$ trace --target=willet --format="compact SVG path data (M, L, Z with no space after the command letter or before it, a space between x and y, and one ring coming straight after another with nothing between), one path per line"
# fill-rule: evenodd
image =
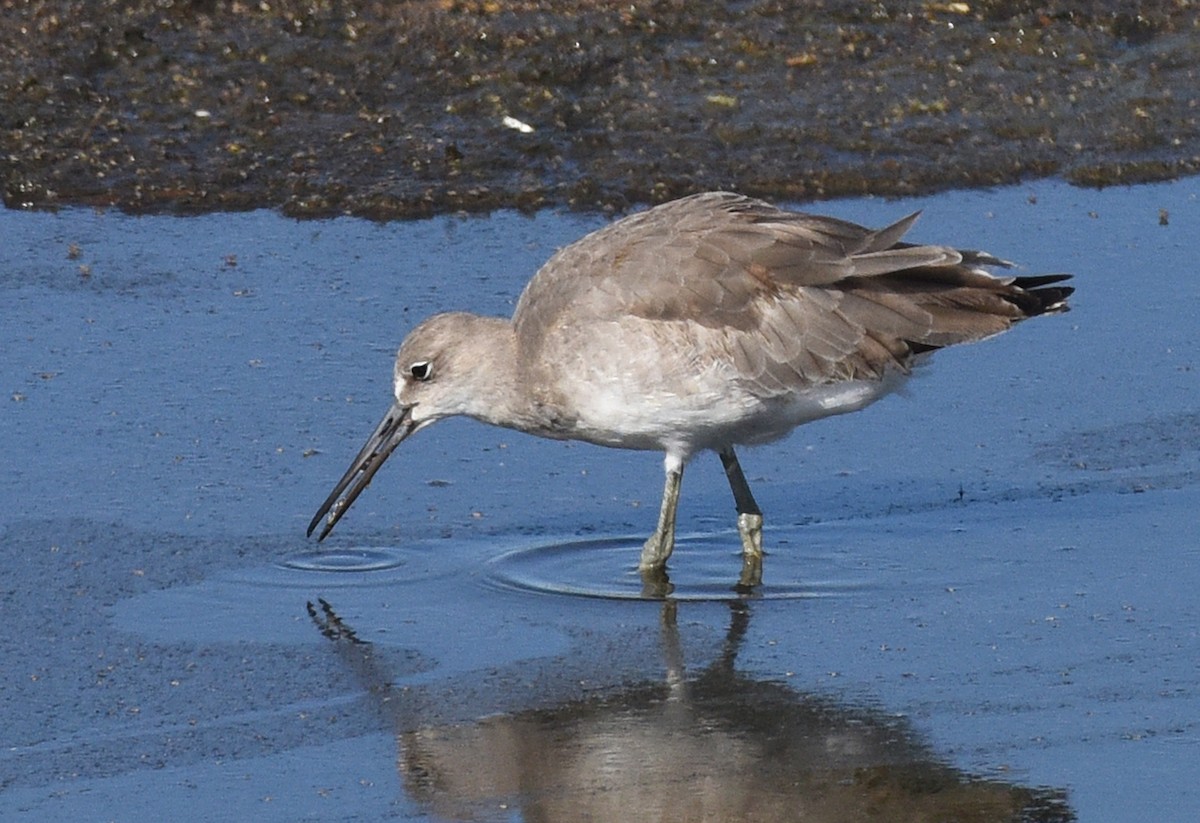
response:
M763 518L733 450L739 445L770 442L808 421L861 409L899 386L918 363L938 348L993 336L1028 317L1067 310L1068 275L998 278L982 267L1012 265L983 252L900 242L919 215L914 214L878 231L829 217L785 211L763 202L723 191L685 197L623 218L557 251L528 283L510 320L458 312L433 315L411 331L398 350L394 368L394 403L309 524L309 536L328 514L318 538L325 538L397 446L414 432L453 414L550 438L665 453L665 485L657 525L642 549L639 566L644 573L661 574L674 548L676 512L684 466L699 451L714 450L720 457L733 493L744 559L741 583L754 586L761 578Z

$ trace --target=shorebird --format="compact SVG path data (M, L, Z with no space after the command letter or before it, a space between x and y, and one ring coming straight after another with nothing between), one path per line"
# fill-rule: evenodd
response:
M324 539L398 445L412 434L445 417L458 415L546 437L664 453L665 485L656 528L641 550L639 568L646 574L662 573L674 548L676 512L684 467L697 452L714 450L722 461L734 498L743 558L742 584L754 585L761 580L763 517L739 464L735 446L775 441L805 422L861 409L899 386L936 349L993 336L1030 316L1067 311L1068 274L1001 278L984 269L1012 264L983 252L902 242L918 213L876 231L835 218L782 210L760 200L726 192L710 192L682 198L623 218L557 251L527 284L510 319L455 312L433 315L411 331L399 348L394 367L394 402L307 527Z

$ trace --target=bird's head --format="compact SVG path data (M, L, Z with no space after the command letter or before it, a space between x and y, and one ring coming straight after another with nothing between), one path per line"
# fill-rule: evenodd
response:
M466 415L493 422L495 408L505 405L502 393L512 385L513 358L511 325L507 321L464 313L445 313L431 317L414 328L399 347L394 366L393 404L311 521L307 532L310 536L325 517L318 539L323 539L368 484L395 448L413 433L447 416Z

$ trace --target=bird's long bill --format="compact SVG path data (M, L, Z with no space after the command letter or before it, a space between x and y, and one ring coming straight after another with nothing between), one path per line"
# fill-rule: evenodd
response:
M375 474L395 448L415 430L416 424L412 421L409 408L393 405L389 410L353 461L351 465L321 506L308 526L307 535L311 536L323 518L328 516L318 536L318 540L324 539L363 490L367 488Z

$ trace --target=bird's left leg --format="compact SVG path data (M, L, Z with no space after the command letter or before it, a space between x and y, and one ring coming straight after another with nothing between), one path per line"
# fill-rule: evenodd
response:
M644 544L638 568L643 572L652 571L659 572L665 569L666 563L674 548L676 513L679 499L684 460L668 453L664 461L665 473L665 486L656 530Z
M737 523L743 551L743 570L740 583L746 586L755 586L761 582L761 573L763 552L762 545L762 533L763 517L750 489L732 446L726 446L720 450L719 454L733 494L738 514Z

